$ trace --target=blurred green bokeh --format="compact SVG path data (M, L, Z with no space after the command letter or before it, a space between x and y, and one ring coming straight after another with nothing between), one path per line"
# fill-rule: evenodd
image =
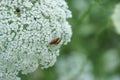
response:
M66 74L69 74L73 72L75 70L80 67L81 71L80 69L79 72L71 78L70 79L68 78L67 80L120 80L120 35L117 34L114 28L114 26L111 19L111 15L112 15L116 4L119 3L120 3L120 0L66 0L69 6L69 8L72 12L73 18L68 20L72 26L73 35L70 43L66 46L62 46L61 50L60 55L57 60L56 64L52 67L47 69L41 70L40 68L33 73L27 75L23 75L22 78L22 80L63 80L59 78L62 76L58 73L60 73L65 75L67 76L64 77L70 77ZM68 62L75 59L71 57L70 56L71 54L73 55L77 54L78 55L84 55L86 58L84 63L84 59L80 57L80 59L76 60L75 63L80 64L80 61L83 61L84 64L78 65L80 66L74 65L74 61L69 66ZM92 65L92 70L91 70L88 72L84 73L84 69L89 61L90 63L90 68ZM83 78L76 79L76 75L78 77L82 76L80 75L84 75ZM67 65L67 67L59 67L66 63ZM70 69L66 70L70 66L71 66ZM66 71L61 72L59 71L64 70ZM89 73L89 77L87 74L85 73ZM70 58L71 59L67 59L65 58ZM72 72L71 70L72 68L73 70ZM92 78L88 78L91 77L92 75Z

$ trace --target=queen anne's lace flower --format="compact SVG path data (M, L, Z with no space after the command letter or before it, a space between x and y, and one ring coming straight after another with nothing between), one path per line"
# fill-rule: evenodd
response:
M66 0L0 0L0 80L21 80L17 76L20 71L22 74L26 74L35 71L38 67L40 64L41 68L47 68L54 65L56 58L59 54L59 49L62 44L67 44L70 40L72 34L71 30L71 26L69 24L66 19L71 17L71 13L68 9L68 7L65 1ZM56 39L60 39L57 41L54 41ZM52 42L53 40L54 42L50 44L51 40Z
M114 11L113 16L112 14L112 19L117 33L120 34L120 3L116 5Z

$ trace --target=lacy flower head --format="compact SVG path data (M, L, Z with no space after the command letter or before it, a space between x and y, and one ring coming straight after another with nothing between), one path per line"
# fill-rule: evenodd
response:
M65 1L66 0L0 0L0 80L20 80L20 78L16 76L18 75L20 71L23 75L24 74L30 73L34 71L38 68L39 64L41 68L47 68L54 65L56 58L59 54L59 48L60 48L62 44L66 44L71 41L70 40L72 33L71 31L71 27L67 21L68 20L66 19L71 17L71 13L68 9L68 7Z
M119 34L120 34L120 3L116 5L114 11L113 15L112 16L113 23L115 27L116 32Z

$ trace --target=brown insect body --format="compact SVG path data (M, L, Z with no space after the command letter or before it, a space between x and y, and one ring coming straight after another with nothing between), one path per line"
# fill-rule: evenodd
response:
M57 38L53 40L49 43L52 45L52 44L57 45L61 42L62 38Z

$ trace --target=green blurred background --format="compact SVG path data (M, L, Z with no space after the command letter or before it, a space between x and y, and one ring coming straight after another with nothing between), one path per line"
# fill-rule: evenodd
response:
M27 75L23 75L22 78L22 80L120 80L120 35L117 34L114 28L114 26L111 19L111 15L113 14L115 6L118 3L120 3L120 0L66 0L66 1L68 4L69 8L72 12L73 17L72 18L68 20L72 27L73 35L71 41L68 45L64 46L62 46L61 50L60 55L57 60L56 64L54 66L47 69L41 70L40 68L33 73Z

